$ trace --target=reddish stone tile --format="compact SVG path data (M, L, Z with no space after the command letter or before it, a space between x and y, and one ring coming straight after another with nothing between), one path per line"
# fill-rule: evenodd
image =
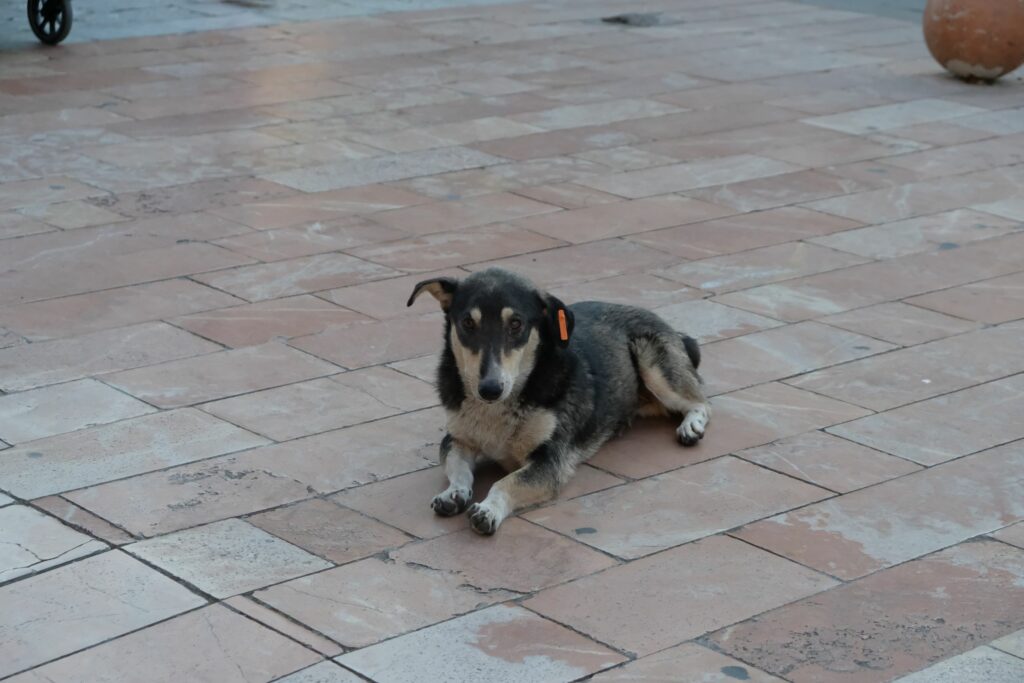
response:
M0 350L0 389L7 391L18 391L110 372L190 357L218 350L218 346L163 323L147 323L135 326L91 333L73 338L13 346Z
M589 242L614 237L716 218L731 213L726 209L710 204L673 195L606 204L520 220L513 223L520 227L571 243Z
M296 339L291 343L295 347L346 368L357 368L411 358L431 352L440 352L442 314L437 312L413 317L399 318L377 322L356 323L332 328L320 333Z
M524 518L578 539L582 542L623 558L632 559L714 534L781 510L800 506L830 495L827 491L767 471L734 458L726 457L673 471L528 513Z
M418 282L437 277L463 278L468 272L458 269L448 269L350 286L319 293L319 296L345 307L380 320L409 315L422 315L424 311L436 310L437 302L427 297L419 301L411 308L406 305L413 288Z
M909 140L886 136L877 135L868 137L860 136L846 136L819 141L811 140L809 144L795 144L790 147L770 149L762 153L766 156L801 165L816 168L884 158L928 148L927 145L917 143Z
M578 209L621 201L620 197L570 183L534 187L528 187L517 190L515 193L535 200L567 209Z
M750 155L737 155L713 159L701 160L592 179L580 179L577 183L602 191L628 198L640 198L713 186L799 171L801 167L783 162Z
M970 320L988 323L1000 323L1024 318L1024 274L1017 274L978 282L909 299L909 303L946 314L953 315Z
M708 640L714 648L795 682L888 680L966 650L1021 627L1024 617L1015 606L1024 596L1020 578L1024 573L1024 552L992 541L963 544L781 608L712 635Z
M991 534L992 537L1004 542L1024 549L1024 523L1017 523L1000 530Z
M204 410L230 422L278 441L283 441L340 428L430 406L438 402L432 386L389 368L374 367L256 392L205 404Z
M341 253L329 253L265 264L259 264L196 276L197 280L250 301L259 301L365 282L400 274L389 268Z
M50 496L33 500L32 504L36 507L42 509L71 526L84 531L93 536L101 539L112 545L119 546L136 540L130 534L104 520L58 496Z
M682 161L741 154L759 154L772 157L767 152L801 143L810 146L822 141L850 139L849 137L794 121L722 130L670 139L661 139L641 146L640 149L670 156Z
M875 259L887 259L919 252L940 249L951 249L966 243L1000 236L1018 230L1018 223L970 210L955 210L928 216L852 230L812 239L813 243Z
M1024 437L1024 433L1016 417L1023 385L1019 375L1010 377L906 406L845 425L833 427L830 431L853 441L927 465L934 464Z
M877 410L885 410L1010 375L1024 370L1024 351L1019 343L1024 326L1016 323L1002 326L987 328L905 349L881 356L822 370L789 380L792 385Z
M377 213L373 218L374 222L416 235L455 231L470 227L511 220L522 217L559 211L559 207L506 193L498 193L452 202L442 202Z
M171 322L196 334L233 348L264 344L278 338L287 338L317 333L334 326L365 320L364 316L309 295L301 295L263 301L257 303L218 309L174 319ZM4 314L0 308L0 318Z
M407 236L405 232L379 225L358 217L348 217L323 224L317 221L310 224L250 233L217 241L218 245L258 260L269 262L341 250L363 245L400 239Z
M349 250L352 254L378 265L383 270L399 269L411 272L421 272L455 267L464 264L548 249L564 244L559 241L509 225L499 223L456 232L436 233L424 236L397 241L382 245L372 245Z
M743 335L780 326L781 322L768 318L706 300L696 300L657 308L654 311L676 329L704 343Z
M623 240L614 239L554 249L480 264L468 268L474 270L494 266L509 269L527 277L539 285L553 287L636 272L659 267L678 260L671 255Z
M429 509L430 499L447 486L447 480L441 468L429 468L384 481L344 490L335 496L334 500L421 538L431 538L469 527L466 516L442 517L435 514ZM584 464L559 493L556 500L567 500L588 493L620 484L622 480ZM474 501L485 498L491 484L504 473L491 468L483 468L477 473L474 485Z
M707 436L695 447L682 449L675 437L676 424L668 420L638 420L630 431L606 444L591 461L594 465L618 475L634 478L646 477L794 435L864 416L867 411L813 394L796 390L786 385L772 383L712 398L712 423Z
M801 242L795 242L764 247L736 254L724 255L687 263L655 271L655 274L702 289L721 293L848 267L864 263L864 258Z
M1008 523L1024 519L1024 499L1020 484L1011 476L1024 462L1020 444L1010 444L797 510L750 525L735 534L744 540L845 580L852 580L994 530Z
M755 669L741 662L695 644L684 644L630 662L622 667L598 674L590 679L595 683L670 683L681 680L699 681L703 683L731 683L735 680L747 680L753 683L780 683L780 679Z
M39 341L82 334L232 305L240 303L239 299L187 280L170 280L0 308L0 324L34 341Z
M200 211L282 197L294 194L295 190L258 178L225 178L202 181L195 183L102 197L90 200L91 204L110 209L125 216L136 217L162 213L181 213Z
M58 228L69 230L121 222L128 219L123 216L80 200L28 207L21 209L20 213L38 219Z
M120 372L107 376L106 381L126 392L161 408L180 407L336 373L337 367L283 345L271 343L263 345L225 351L196 358L173 361L159 365Z
M912 463L821 432L814 431L736 453L739 457L785 474L840 493L844 493L917 471L920 467Z
M431 679L451 678L466 679L478 677L488 680L522 680L533 677L546 681L567 683L623 661L624 656L517 606L502 605L479 611L427 629L338 658L339 662L382 683L412 683L427 677ZM511 643L517 654L513 657L499 654Z
M48 680L69 680L77 677L95 681L144 679L154 681L187 680L205 683L230 680L239 675L252 682L266 682L316 661L318 656L289 639L219 605L211 605L76 654L27 673L17 679L21 683L43 683ZM174 643L178 652L174 657L158 656L169 643Z
M894 302L875 305L820 319L820 322L902 346L911 346L977 329L977 324L899 302Z
M479 552L480 536L470 529L409 545L389 554L392 560L411 566L428 569L459 578L463 583L481 591L506 591L516 593L530 593L614 566L615 561L582 545L519 519L511 519L502 528L503 532L486 541L486 553Z
M526 607L606 643L644 656L832 586L835 582L816 573L730 538L713 537L644 558L562 586L549 589L524 603Z
M342 653L344 648L332 641L288 619L282 615L258 603L251 598L243 596L233 596L223 601L224 605L243 615L264 625L273 630L286 636L327 657L332 657ZM323 680L314 679L305 683L340 683L332 679ZM285 677L280 681L292 681L291 677ZM341 683L351 683L346 679L342 679Z
M587 282L560 286L552 289L551 293L567 302L595 300L649 308L666 307L701 297L701 293L697 290L660 278L647 274L640 273L615 276Z
M971 129L957 124L956 120L919 124L887 131L888 135L912 140L931 145L942 146L962 144L990 137L994 134L988 131Z
M284 583L255 593L256 599L348 647L363 647L387 638L439 622L515 595L503 589L485 594L468 585L457 575L374 558L369 558L330 570ZM395 610L394 605L402 605L402 610Z
M66 177L50 177L10 182L0 185L0 211L4 211L42 204L54 203L86 198L101 197L107 198L107 192Z
M5 608L0 614L0 623L5 655L0 666L0 675L9 675L203 605L205 601L165 576L118 551L111 551L70 564L0 589L0 598Z

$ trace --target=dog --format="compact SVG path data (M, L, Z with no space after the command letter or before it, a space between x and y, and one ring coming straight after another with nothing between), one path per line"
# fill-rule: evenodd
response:
M683 445L692 446L703 437L711 415L699 375L700 351L696 340L678 332L652 312L637 307L588 301L568 306L519 275L491 267L460 279L441 277L417 283L406 305L410 306L424 291L435 297L444 313L444 347L437 370L437 390L447 416L447 432L440 445L440 458L450 485L430 502L436 514L449 517L467 510L472 528L480 534L492 535L506 518L517 510L552 499L575 471L609 439L625 430L636 416L669 415L682 417L676 434ZM485 460L497 461L508 474L496 482L482 502L471 504L475 466Z

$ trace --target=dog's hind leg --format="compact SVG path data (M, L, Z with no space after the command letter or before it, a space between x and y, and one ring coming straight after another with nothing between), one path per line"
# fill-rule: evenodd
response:
M455 442L450 434L446 434L440 445L440 455L449 484L445 491L435 496L431 502L431 506L435 513L442 516L453 516L465 510L472 498L474 475L474 466L476 462L476 455Z
M700 354L695 341L688 337L671 335L659 335L633 340L632 346L641 380L648 391L671 414L683 415L683 419L677 430L678 439L684 445L693 446L703 437L710 419L710 407L704 395L697 370L700 360Z
M575 468L569 464L573 459L559 456L555 447L544 443L532 453L524 466L512 472L495 483L484 500L471 506L467 513L474 530L483 535L492 535L507 517L520 509L550 500L556 496L561 486L571 478Z

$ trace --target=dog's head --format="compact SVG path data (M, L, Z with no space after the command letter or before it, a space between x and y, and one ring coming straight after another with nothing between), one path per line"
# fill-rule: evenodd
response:
M546 348L563 348L568 345L574 322L572 312L558 299L538 289L528 280L505 270L491 268L468 275L465 279L439 278L423 281L416 285L408 302L410 306L422 292L430 293L440 304L447 316L447 339L467 392L487 402L504 401L522 388L533 369L539 352Z

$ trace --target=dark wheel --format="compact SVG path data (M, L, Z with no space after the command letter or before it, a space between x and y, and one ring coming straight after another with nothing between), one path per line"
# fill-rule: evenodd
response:
M29 24L36 37L43 43L49 45L56 45L65 39L70 31L72 23L72 9L70 0L27 0L27 11Z

